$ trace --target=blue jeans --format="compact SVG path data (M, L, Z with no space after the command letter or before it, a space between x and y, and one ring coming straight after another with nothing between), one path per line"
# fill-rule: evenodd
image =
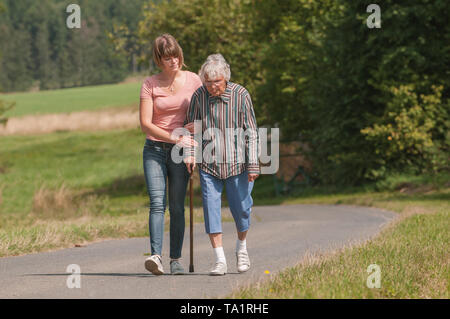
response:
M203 207L206 233L210 234L215 233L222 233L221 210L221 195L225 184L229 206L238 232L244 232L248 230L250 225L250 219L251 209L253 202L251 194L255 182L248 182L248 172L246 171L238 175L230 177L226 179L219 179L199 169L202 192Z
M189 174L187 171L186 165L182 162L178 164L174 163L171 158L171 150L174 144L154 141L147 139L143 151L143 164L148 194L150 200L149 221L150 243L152 255L161 255L164 233L164 215L166 207L166 186L168 181L168 189L170 220L170 258L176 259L181 257L182 248L185 228L185 209L184 204Z

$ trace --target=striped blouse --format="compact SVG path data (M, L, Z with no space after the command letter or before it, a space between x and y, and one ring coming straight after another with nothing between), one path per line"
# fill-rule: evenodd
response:
M217 96L211 96L204 85L194 92L188 110L185 124L196 121L201 121L203 133L194 135L195 140L201 145L201 149L191 150L189 154L195 153L196 160L199 164L200 169L220 179L224 179L240 174L246 170L251 174L259 174L258 143L258 136L256 120L250 94L243 86L228 81L224 94Z

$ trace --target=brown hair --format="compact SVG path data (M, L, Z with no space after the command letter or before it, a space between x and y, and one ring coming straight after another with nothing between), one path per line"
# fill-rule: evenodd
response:
M183 52L181 48L175 38L171 35L166 33L156 38L153 43L153 58L155 63L160 67L162 66L162 59L165 57L178 57L179 61L180 68L185 66L184 61Z

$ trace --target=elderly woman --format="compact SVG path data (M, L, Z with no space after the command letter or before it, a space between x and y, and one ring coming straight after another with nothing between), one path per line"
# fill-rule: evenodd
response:
M189 173L195 168L195 161L199 162L199 172L202 191L203 207L206 232L209 236L215 254L216 260L214 267L210 270L210 275L224 275L227 271L227 265L222 242L221 205L221 198L223 187L225 186L229 206L236 225L237 232L236 253L238 272L246 272L250 267L250 261L246 246L246 239L250 224L250 215L253 202L251 194L254 183L259 174L259 167L257 141L257 127L251 98L249 93L245 88L238 84L230 82L230 68L221 54L215 54L209 56L199 72L200 77L204 85L197 90L192 97L185 123L201 121L203 141L202 146L202 158L200 162L194 155L192 147L185 160ZM205 140L210 137L215 146L212 152L209 144L205 144ZM240 134L234 134L241 131L248 137L243 140L239 141ZM185 126L192 132L193 123Z
M170 269L172 274L183 274L184 270L180 262L185 226L184 203L189 176L185 164L172 161L171 151L175 144L183 146L192 146L195 142L188 136L178 138L172 134L175 129L183 125L192 94L202 85L200 78L194 73L182 70L183 64L183 51L173 36L164 34L153 41L153 60L162 71L146 79L142 86L140 96L140 117L141 129L146 135L146 141L143 152L143 165L148 194L150 201L149 224L151 255L145 261L145 268L156 275L164 274L162 262L162 248L164 233L164 215L166 207L166 189L168 189L170 220Z

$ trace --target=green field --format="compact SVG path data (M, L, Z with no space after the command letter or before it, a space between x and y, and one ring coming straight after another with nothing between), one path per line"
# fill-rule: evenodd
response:
M18 136L2 137L2 146L0 152L0 167L3 173L0 177L0 182L3 186L3 202L0 208L0 212L5 213L23 214L29 212L32 208L33 195L42 187L49 189L56 189L64 184L68 189L77 190L96 190L109 187L115 183L128 187L130 193L135 190L135 186L130 184L124 185L120 181L125 180L141 173L141 153L145 137L139 130L128 130L91 133L76 132L51 134L36 136ZM138 185L143 186L142 181Z
M142 151L145 140L144 134L139 129L98 132L65 132L34 136L3 136L0 151L0 257L47 250L57 248L70 247L77 243L93 241L106 238L123 238L137 236L148 236L148 200L142 166ZM194 201L196 222L203 222L200 194L197 186ZM224 216L224 220L230 220L230 216Z
M56 113L66 113L89 110L96 110L114 107L121 107L130 105L139 102L139 97L141 82L133 82L135 83L115 84L87 87L83 87L44 91L7 94L0 94L0 99L10 102L15 102L16 106L5 114L7 117L19 117L27 115L49 114Z

